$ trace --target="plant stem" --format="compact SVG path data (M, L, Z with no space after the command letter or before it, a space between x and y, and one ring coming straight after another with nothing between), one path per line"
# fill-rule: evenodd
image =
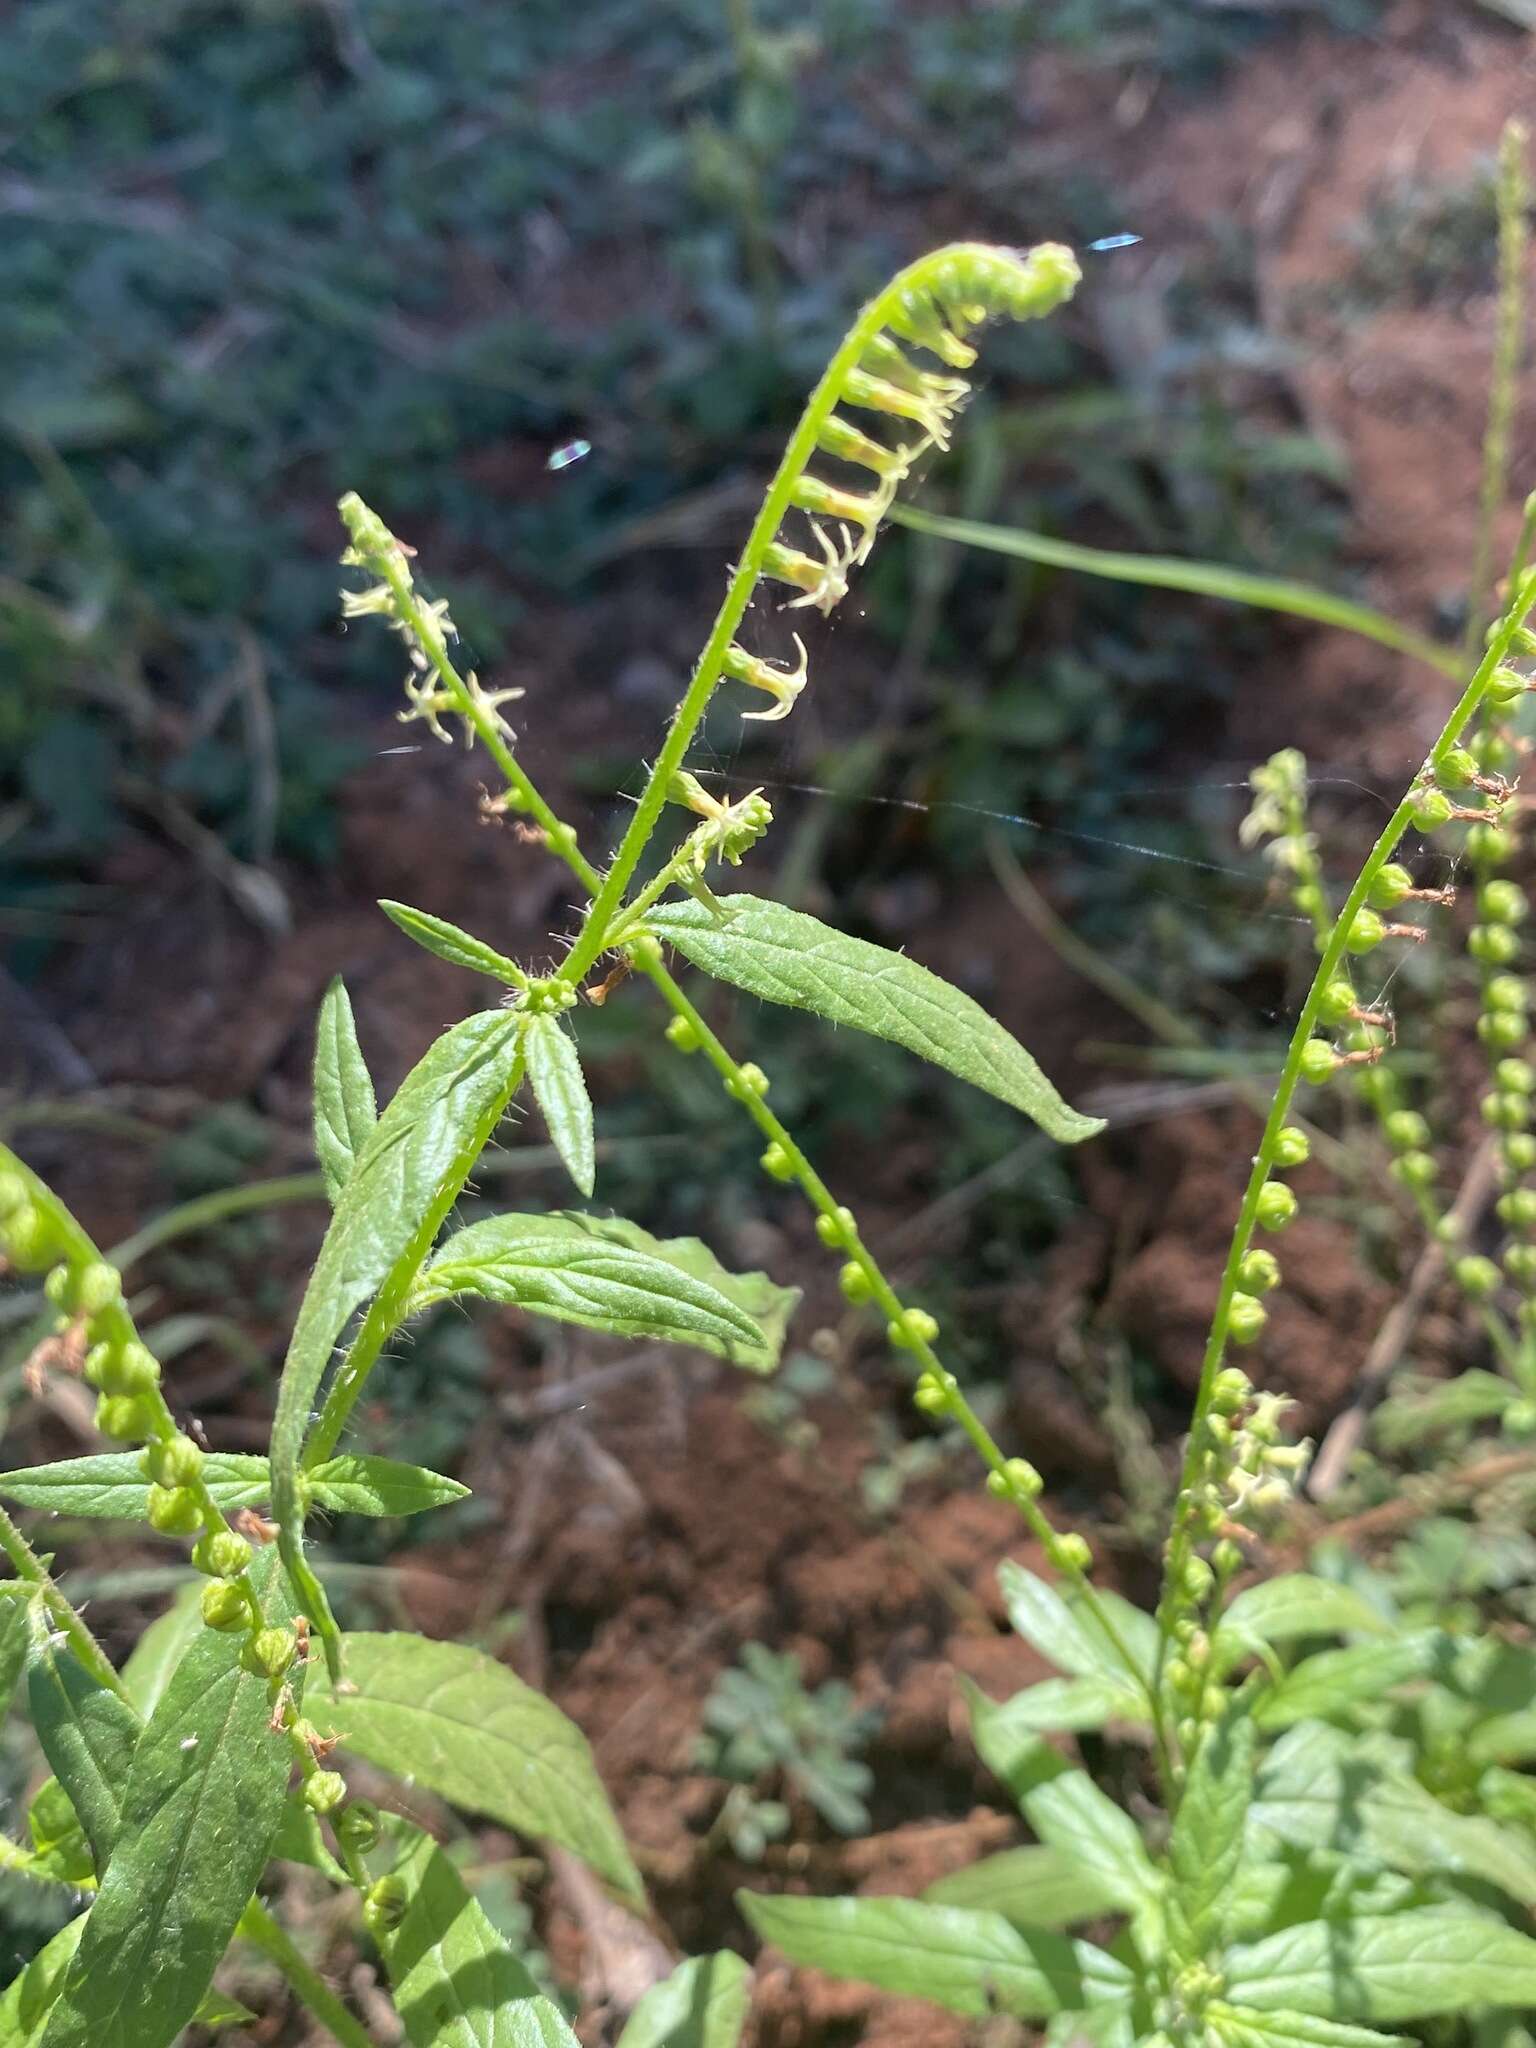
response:
M1168 1642L1177 1590L1194 1543L1191 1510L1205 1422L1227 1345L1231 1309L1242 1263L1254 1236L1260 1196L1273 1168L1277 1142L1299 1080L1303 1053L1317 1022L1323 994L1344 961L1353 925L1380 871L1397 847L1423 794L1424 780L1437 781L1446 759L1480 705L1494 671L1506 658L1536 591L1520 592L1521 573L1536 525L1535 498L1528 506L1511 574L1512 606L1430 751L1420 777L1415 778L1376 841L1335 922L1299 1016L1247 1184L1222 1277L1194 1407L1158 1617L1162 1642Z
M664 966L643 947L637 950L636 966L647 975L675 1016L683 1018L697 1035L702 1052L767 1140L781 1149L804 1196L817 1214L836 1227L839 1250L860 1269L875 1301L892 1326L905 1331L907 1308L862 1239L849 1213L838 1204L789 1131L746 1080L740 1066ZM914 1331L903 1339L916 1361L945 1392L943 1414L959 1426L991 1473L998 1475L1034 1537L1056 1555L1058 1536L1032 1496L1015 1486L1008 1470L1009 1461L925 1337ZM1139 1668L1086 1572L1068 1560L1061 1565L1131 1675ZM1161 1734L1161 1703L1149 1686L1145 1688L1156 1726Z
M234 1215L290 1203L326 1200L324 1176L312 1171L223 1189L195 1198L155 1218L106 1253L106 1259L120 1270L128 1269L150 1251L179 1236L207 1228Z
M126 1700L128 1695L112 1664L81 1617L58 1586L5 1510L0 1508L0 1546L20 1578L36 1588L54 1625L63 1632L80 1663L98 1682Z
M320 1415L308 1436L301 1468L310 1470L330 1457L383 1347L405 1315L407 1301L442 1226L522 1081L526 1061L520 1049L498 1100L482 1118L452 1162L410 1240L386 1276L331 1384Z
M253 1899L244 1911L237 1932L275 1964L294 1993L343 2048L377 2048L374 2039L351 2014L300 1953L287 1934L257 1899Z

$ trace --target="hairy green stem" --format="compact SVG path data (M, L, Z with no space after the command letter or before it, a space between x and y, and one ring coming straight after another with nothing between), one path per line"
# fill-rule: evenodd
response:
M1323 994L1345 960L1350 934L1374 882L1408 828L1424 790L1424 779L1415 778L1375 843L1334 924L1298 1019L1255 1157L1226 1260L1196 1396L1158 1617L1162 1642L1168 1641L1183 1572L1193 1549L1191 1509L1205 1422L1227 1346L1232 1304L1238 1289L1239 1270L1255 1235L1260 1196L1274 1166L1278 1139L1299 1081L1303 1053L1318 1020ZM1520 593L1521 573L1536 525L1535 499L1529 503L1512 571L1512 606L1430 750L1421 776L1437 780L1448 756L1480 706L1494 672L1508 654L1536 591Z
M0 1546L20 1579L36 1588L51 1621L65 1636L79 1661L96 1680L125 1700L128 1696L120 1678L90 1630L4 1509L0 1509Z
M276 1966L295 1995L344 2048L377 2048L372 2035L357 2021L304 1958L285 1931L256 1899L246 1907L236 1932L257 1948Z

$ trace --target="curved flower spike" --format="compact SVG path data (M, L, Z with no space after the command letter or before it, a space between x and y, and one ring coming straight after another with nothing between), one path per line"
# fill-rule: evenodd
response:
M775 723L788 716L807 680L807 650L797 634L793 636L798 655L798 664L794 670L779 669L734 643L727 649L723 665L726 674L770 695L775 700L767 710L742 713L743 718Z

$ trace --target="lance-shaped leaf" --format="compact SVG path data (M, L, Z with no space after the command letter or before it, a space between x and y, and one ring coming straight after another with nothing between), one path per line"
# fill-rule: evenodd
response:
M345 1454L319 1464L304 1475L304 1483L312 1505L336 1512L378 1517L401 1517L423 1512L468 1497L469 1487L422 1467L373 1455Z
M414 1306L423 1306L455 1296L472 1295L614 1334L691 1344L755 1371L770 1371L779 1359L786 1323L799 1293L778 1287L760 1273L730 1274L697 1239L657 1240L633 1223L567 1211L538 1216L501 1215L470 1226L450 1238L425 1270Z
M346 1748L467 1810L569 1849L617 1887L637 1898L642 1888L582 1733L552 1703L491 1658L467 1646L402 1634L359 1634L345 1636L346 1690L338 1696L318 1672L311 1674L308 1711L319 1727L337 1734Z
M1216 1643L1217 1658L1228 1662L1263 1645L1309 1637L1349 1633L1390 1634L1392 1624L1353 1587L1304 1572L1294 1572L1253 1585L1238 1594L1221 1616Z
M24 1506L45 1509L60 1515L88 1518L144 1520L149 1486L137 1451L87 1456L0 1474L0 1496ZM226 1511L267 1501L270 1489L267 1460L256 1455L211 1453L205 1456L201 1472L217 1504Z
M557 1017L538 1013L528 1018L524 1043L530 1087L542 1113L552 1141L580 1193L591 1196L595 1181L595 1141L593 1111L574 1039Z
M804 913L748 895L734 895L709 906L696 902L667 903L647 913L647 926L701 970L766 1000L812 1011L832 1021L897 1043L1026 1113L1059 1142L1079 1142L1102 1129L1102 1121L1076 1112L1064 1102L1029 1053L971 998L906 956L836 931Z
M1205 2016L1207 2028L1222 2042L1233 2048L1411 2048L1405 2037L1314 2015L1285 2011L1261 2012L1219 2004L1208 2007Z
M65 1979L65 1975L84 1934L87 1916L82 1915L62 1927L10 1982L0 2000L0 2048L33 2048Z
M313 1129L315 1149L333 1208L376 1121L376 1105L372 1081L358 1042L352 1008L344 985L338 976L329 985L318 1016L313 1079Z
M1448 1676L1455 1664L1456 1644L1441 1630L1428 1629L1344 1649L1320 1652L1303 1660L1258 1700L1254 1712L1260 1728L1283 1729L1305 1719L1325 1717L1365 1701L1377 1699L1400 1684L1444 1670Z
M37 1615L28 1663L28 1702L30 1717L50 1767L69 1797L85 1831L98 1877L106 1868L119 1834L122 1804L141 1727L138 1716L125 1700L88 1673L65 1644L49 1633L45 1616Z
M899 1898L775 1898L745 1891L737 1894L738 1905L755 1930L795 1962L901 1994L922 1997L962 2015L981 2016L1000 2011L1033 2020L1129 1998L1134 1983L1128 1967L1094 1944L1046 1930L1023 1931L997 1915Z
M1119 1910L1119 1891L1068 1853L1042 1843L1008 1850L981 1859L931 1884L922 1895L930 1903L998 1913L1015 1926L1060 1929L1075 1921L1098 1917Z
M998 1567L998 1578L1012 1626L1057 1668L1083 1678L1098 1677L1137 1689L1146 1707L1145 1687L1154 1671L1159 1648L1157 1628L1153 1617L1108 1589L1095 1589L1095 1604L1070 1587L1066 1591L1007 1559Z
M30 1629L27 1602L19 1597L0 1600L0 1722L4 1719L26 1666L30 1637Z
M170 1607L143 1629L120 1674L129 1696L142 1718L149 1719L190 1643L204 1628L199 1605L203 1581L197 1579L183 1586Z
M471 1016L442 1035L408 1076L375 1124L337 1203L297 1316L280 1387L271 1436L272 1496L289 1576L300 1599L315 1621L330 1622L324 1595L302 1556L302 1499L297 1467L315 1399L338 1337L354 1310L380 1286L394 1265L441 1211L443 1188L457 1189L498 1121L517 1079L520 1020L494 1010Z
M1309 1921L1228 1951L1223 1965L1226 1997L1236 2006L1376 2022L1425 2019L1482 2004L1519 2009L1536 2004L1536 1940L1492 1917L1432 1906L1384 1917Z
M619 2037L618 2048L736 2048L747 2016L751 1972L744 1960L728 1950L685 1960L667 1979L648 1990L639 2000Z
M526 986L528 978L515 962L448 921L395 901L381 899L379 907L409 937L426 950L451 964L479 973L511 987Z
M1039 1840L1071 1857L1127 1910L1135 1910L1157 1896L1163 1881L1151 1862L1134 1821L1082 1770L1071 1766L1050 1744L1037 1737L1018 1743L999 1740L989 1701L972 1699L973 1731L979 1755L1005 1781Z
M283 1805L293 1757L287 1737L272 1729L268 1683L241 1669L240 1638L204 1629L183 1657L137 1745L123 1798L117 1843L43 2037L44 2048L167 2048L196 2012L267 1859ZM293 1613L291 1597L273 1551L260 1554L251 1570L269 1626L288 1621Z
M397 2011L413 2048L577 2048L575 2037L559 2008L540 1992L528 1972L468 1892L451 1864L432 1838L401 1822L394 1829L407 1845L394 1870L408 1894L404 1918L382 1944Z

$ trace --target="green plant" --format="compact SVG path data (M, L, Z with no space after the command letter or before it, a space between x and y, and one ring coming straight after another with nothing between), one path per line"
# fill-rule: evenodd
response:
M874 1776L858 1754L878 1728L879 1715L857 1707L849 1687L834 1680L809 1691L804 1683L799 1658L751 1642L742 1648L738 1665L721 1673L705 1704L697 1760L703 1770L732 1784L715 1826L744 1860L758 1861L767 1843L788 1832L791 1810L779 1799L760 1795L775 1789L804 1798L837 1832L852 1835L866 1830L870 1819L864 1800Z

